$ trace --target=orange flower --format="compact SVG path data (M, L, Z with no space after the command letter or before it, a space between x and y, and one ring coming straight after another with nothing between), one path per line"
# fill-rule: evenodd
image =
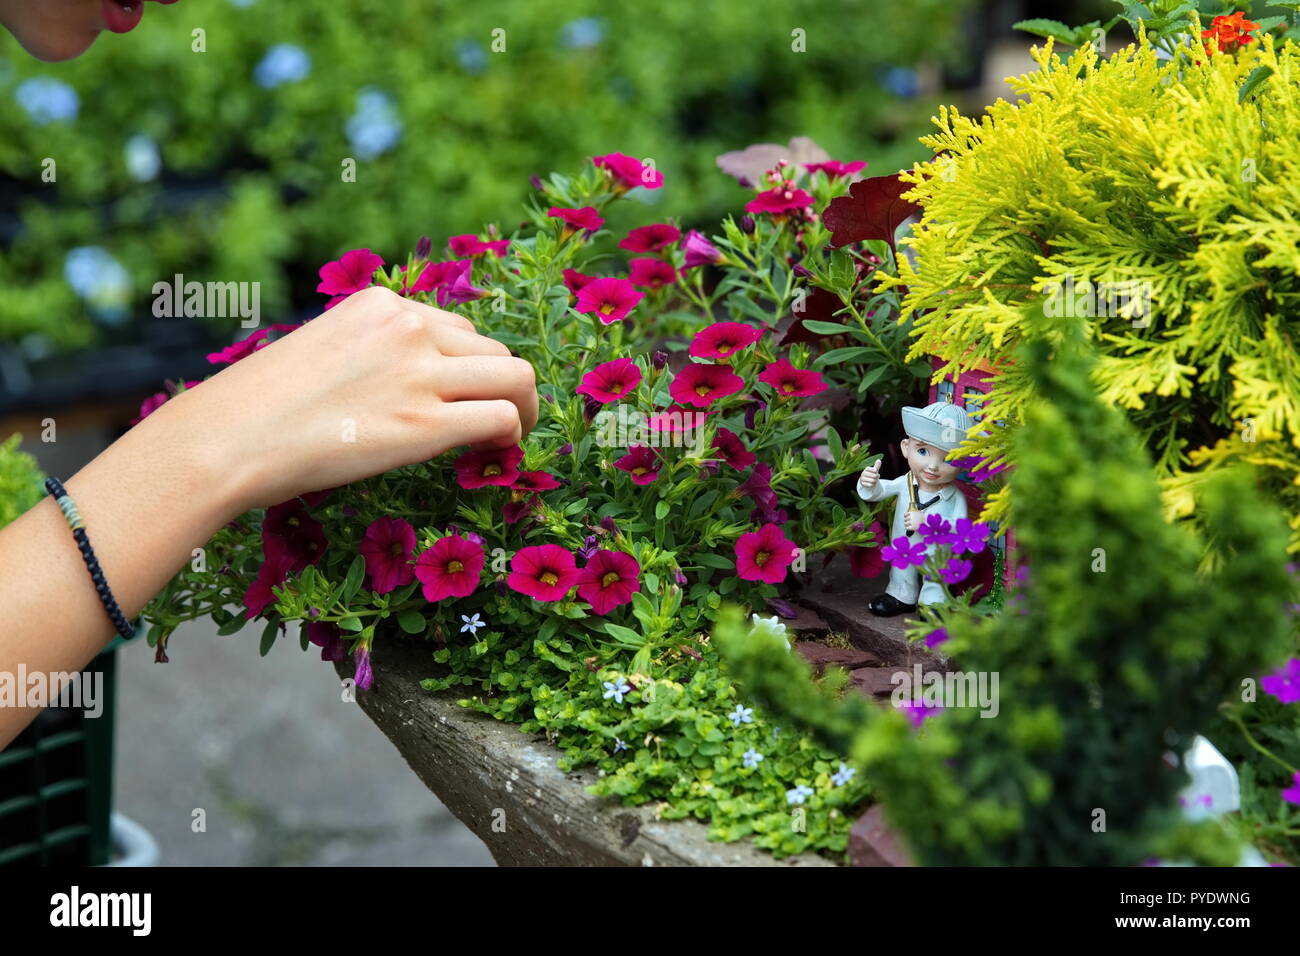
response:
M1213 36L1217 41L1217 47L1220 52L1232 52L1253 41L1250 32L1259 29L1260 24L1244 19L1244 12L1239 11L1229 16L1215 16L1209 29L1202 31L1202 38L1207 41ZM1215 47L1206 41L1205 45L1207 55L1212 55L1215 51Z

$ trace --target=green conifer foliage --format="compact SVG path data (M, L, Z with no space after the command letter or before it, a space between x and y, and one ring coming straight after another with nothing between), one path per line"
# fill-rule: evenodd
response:
M1201 516L1204 486L1214 473L1242 460L1257 466L1264 486L1283 506L1290 520L1289 551L1300 550L1300 220L1300 48L1265 38L1238 53L1206 55L1195 47L1162 61L1145 41L1103 58L1086 46L1063 61L1047 47L1035 53L1041 69L1011 82L1022 101L998 101L978 120L945 110L935 119L940 132L923 140L937 158L904 175L916 186L907 196L924 207L924 218L910 242L915 258L902 260L897 284L907 289L902 317L915 321L913 356L933 354L948 362L944 374L985 359L1003 369L984 406L989 418L1010 424L977 439L970 450L1002 461L1031 400L1030 375L1008 361L1018 341L1042 325L1053 287L1074 283L1074 305L1091 306L1085 284L1149 284L1151 314L1093 315L1085 324L1099 355L1093 378L1106 403L1122 408L1153 456L1168 517ZM1003 517L1017 506L1004 491L993 498L988 517ZM1246 85L1251 74L1268 76L1268 83Z
M996 716L982 716L979 707L951 707L926 720L918 732L900 712L851 693L840 698L808 681L806 666L782 644L746 634L737 619L716 636L744 690L777 714L816 729L826 741L864 767L891 820L919 862L929 865L1134 865L1154 854L1224 861L1237 852L1217 824L1196 828L1182 824L1176 798L1188 777L1164 762L1213 722L1218 704L1262 665L1279 659L1290 638L1284 605L1290 584L1280 556L1287 537L1283 522L1259 497L1245 468L1224 469L1202 488L1203 521L1225 558L1213 572L1197 569L1204 544L1188 526L1166 523L1148 457L1118 411L1099 399L1089 379L1092 369L1076 336L1053 348L1041 340L1016 356L1035 393L1013 445L1018 464L1011 480L1028 581L996 616L950 609L948 650L962 673L998 674Z

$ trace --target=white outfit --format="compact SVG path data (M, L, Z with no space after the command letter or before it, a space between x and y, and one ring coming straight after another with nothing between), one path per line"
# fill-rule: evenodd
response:
M922 540L917 532L909 537L905 524L905 516L910 507L910 497L907 482L913 478L909 472L892 479L879 479L873 489L865 490L857 484L858 495L865 501L880 501L896 495L896 503L888 543L899 537L908 537L913 543ZM921 583L920 568L914 567L900 569L891 567L889 583L886 592L904 604L933 604L946 600L943 589L937 580ZM954 482L942 487L938 492L927 492L918 488L918 501L921 506L935 499L929 506L922 509L922 522L929 514L937 514L952 523L968 516L966 499ZM928 546L927 557L933 553L934 546Z

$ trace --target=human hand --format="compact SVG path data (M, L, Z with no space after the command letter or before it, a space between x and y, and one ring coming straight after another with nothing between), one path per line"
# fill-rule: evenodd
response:
M220 451L234 488L231 498L237 514L250 507L276 503L298 494L337 486L434 457L457 446L498 447L516 444L537 423L538 407L534 370L500 343L478 334L467 319L375 287L356 293L331 310L167 402L135 429L177 427L205 437Z
M904 529L910 533L916 531L922 519L922 513L918 511L908 510L904 516Z

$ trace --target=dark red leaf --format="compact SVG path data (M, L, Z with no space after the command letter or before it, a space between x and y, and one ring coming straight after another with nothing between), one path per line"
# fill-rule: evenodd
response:
M901 181L898 174L867 178L853 184L848 195L833 199L824 212L823 221L832 234L832 247L840 247L864 240L884 240L893 248L895 232L905 219L921 211L919 206L902 198L902 194L910 190L912 186Z

